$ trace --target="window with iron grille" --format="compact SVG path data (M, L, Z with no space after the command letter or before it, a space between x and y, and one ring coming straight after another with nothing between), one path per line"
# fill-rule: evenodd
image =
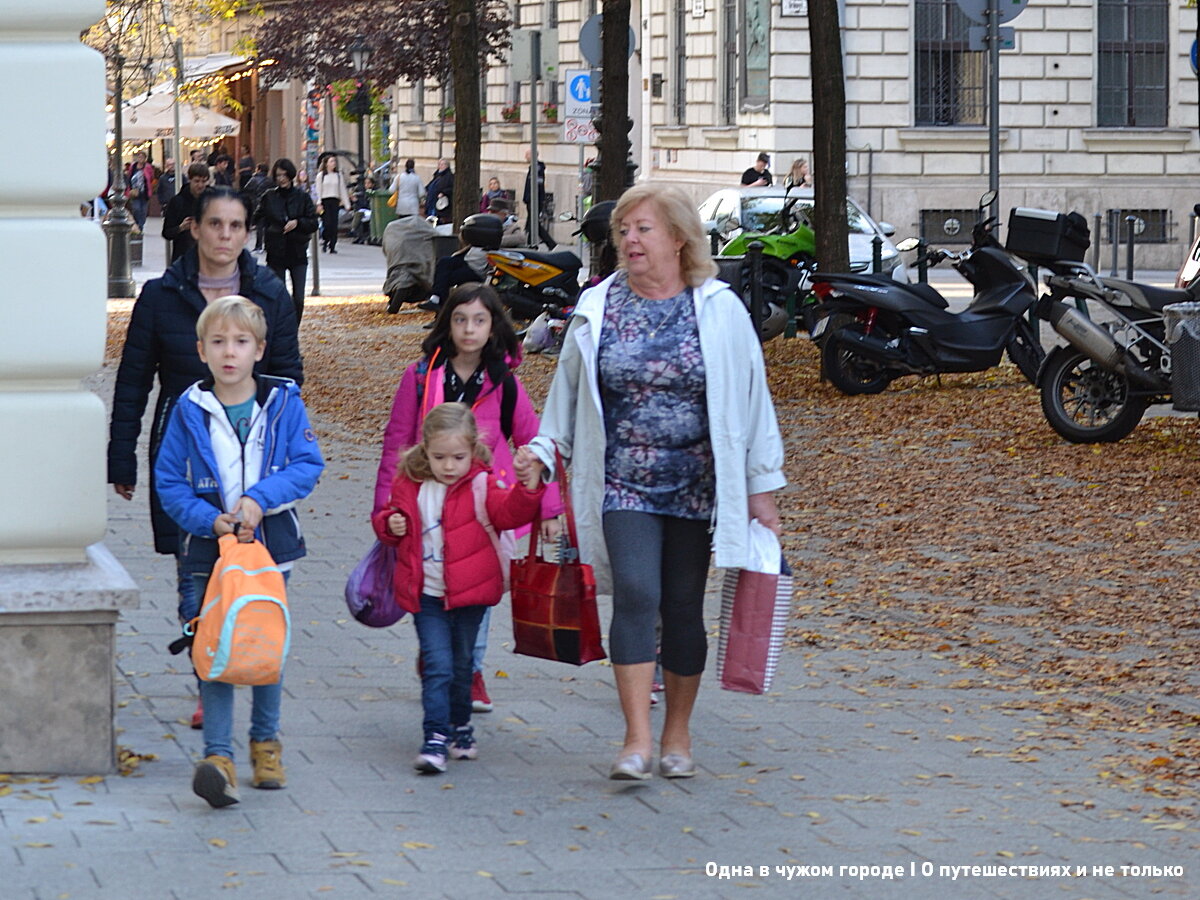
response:
M1158 244L1174 242L1174 223L1167 209L1121 209L1116 216L1104 215L1106 238L1107 243L1114 243L1113 227L1115 222L1117 234L1115 239L1117 243L1125 243L1127 236L1127 228L1126 217L1133 216L1138 220L1134 223L1135 243L1140 244L1158 243Z
M769 47L771 8L771 0L740 0L741 12L740 73L739 71L741 108L762 109L769 103L769 66L770 54Z
M721 79L721 95L719 115L719 123L725 125L736 124L738 82L738 0L721 0L722 25L721 30L722 52Z
M985 125L986 87L985 53L967 50L969 21L954 0L916 0L915 55L916 59L915 124L921 126Z
M1164 127L1167 123L1168 9L1166 0L1098 0L1097 124L1102 127Z
M687 74L686 70L687 56L686 42L689 5L688 0L674 0L673 17L673 57L670 107L671 123L678 125L686 125L686 94Z
M979 214L977 209L921 209L920 214L920 236L932 245L970 244L972 227Z

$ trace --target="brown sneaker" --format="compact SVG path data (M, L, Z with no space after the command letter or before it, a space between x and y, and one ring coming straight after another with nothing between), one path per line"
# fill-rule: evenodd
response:
M250 750L253 772L251 784L254 788L270 790L283 788L286 783L286 775L281 760L282 749L281 742L277 740L268 741L250 741Z
M236 773L233 761L228 757L217 755L211 755L204 758L195 768L193 780L193 791L216 809L237 803L240 798L238 790Z

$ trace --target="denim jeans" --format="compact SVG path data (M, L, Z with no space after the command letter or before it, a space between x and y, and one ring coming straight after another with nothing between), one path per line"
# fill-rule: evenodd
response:
M181 558L176 557L177 569L178 615L181 623L189 622L198 615L202 593L197 595L195 577L184 572Z
M492 607L485 607L485 611L480 623L473 651L473 672L482 672L487 646Z
M481 620L488 607L475 605L446 610L443 599L421 595L419 612L413 618L418 637L423 667L422 685L423 723L424 736L428 740L433 734L452 735L455 727L469 725L472 711L471 692L474 647Z
M203 722L204 756L219 755L234 759L233 744L234 685L220 682L200 681L200 695L204 712ZM275 740L279 728L282 691L282 678L279 684L252 686L252 704L249 736L252 741ZM195 575L194 579L197 597L203 598L210 575ZM286 584L291 572L284 572Z

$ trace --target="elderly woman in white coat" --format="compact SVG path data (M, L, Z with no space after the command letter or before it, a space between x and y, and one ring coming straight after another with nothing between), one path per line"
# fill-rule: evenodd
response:
M652 775L651 691L657 651L661 653L666 709L659 745L658 773L672 779L695 775L689 722L708 653L702 605L711 555L718 567L740 567L748 562L748 523L752 517L778 533L780 525L773 492L784 486L782 441L767 384L761 349L743 302L723 283L717 281L698 213L687 197L675 188L643 183L625 193L612 213L612 227L622 263L616 273L583 295L572 317L537 438L524 450L553 473L555 447L572 470L571 488L583 560L595 566L599 587L614 594L609 648L625 723L624 744L609 773L614 780L644 780ZM655 639L661 616L661 646Z

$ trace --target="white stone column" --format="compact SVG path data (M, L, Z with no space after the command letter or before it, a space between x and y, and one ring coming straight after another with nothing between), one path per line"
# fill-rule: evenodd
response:
M119 607L137 605L136 586L100 542L106 530L106 413L101 399L81 387L81 379L102 366L105 338L106 301L105 242L98 225L79 216L80 203L100 192L105 180L105 60L78 40L81 31L105 15L104 0L55 0L51 3L0 0L0 83L5 84L5 140L0 141L0 369L0 685L0 772L110 772L114 764L113 695L114 629Z

